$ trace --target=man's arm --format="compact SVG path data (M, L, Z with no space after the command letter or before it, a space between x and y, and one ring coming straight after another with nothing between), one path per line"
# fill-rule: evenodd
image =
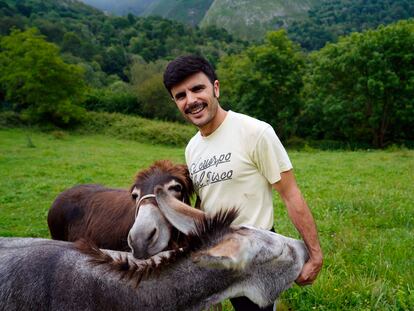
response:
M323 257L314 220L310 210L307 205L298 187L292 170L281 173L281 180L280 180L272 185L275 190L279 193L287 209L290 219L299 232L308 249L310 257L309 261L305 264L296 282L300 285L312 284L322 267L323 261Z

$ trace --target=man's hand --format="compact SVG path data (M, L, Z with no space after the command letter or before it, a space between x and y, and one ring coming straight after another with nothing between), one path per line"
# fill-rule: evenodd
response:
M304 264L303 268L299 276L295 281L298 285L302 286L307 285L311 285L314 281L319 273L322 267L323 262L322 259L318 260L314 260L310 259L309 261Z

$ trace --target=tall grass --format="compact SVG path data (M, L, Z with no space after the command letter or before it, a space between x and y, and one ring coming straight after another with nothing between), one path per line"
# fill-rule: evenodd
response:
M279 304L281 310L414 310L414 258L412 249L414 244L414 151L404 150L360 152L338 152L316 151L311 149L305 152L290 151L298 183L316 219L325 256L324 267L316 283L308 287L295 286L284 294ZM57 194L71 186L82 183L100 183L108 186L127 188L138 170L148 166L156 159L168 158L176 162L184 162L183 148L145 144L129 140L112 138L107 136L71 134L65 132L29 133L20 129L0 130L0 236L26 236L49 237L46 221L47 211ZM275 230L281 234L298 237L279 198L275 193ZM232 310L227 300L224 310ZM28 136L33 144L30 148Z

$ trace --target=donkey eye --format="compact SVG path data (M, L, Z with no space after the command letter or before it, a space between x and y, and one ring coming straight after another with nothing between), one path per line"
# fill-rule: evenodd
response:
M138 199L138 195L139 194L135 193L130 194L132 195L132 199L136 201L137 197Z
M182 186L178 184L177 185L171 186L168 188L168 190L177 192L181 192L182 190Z

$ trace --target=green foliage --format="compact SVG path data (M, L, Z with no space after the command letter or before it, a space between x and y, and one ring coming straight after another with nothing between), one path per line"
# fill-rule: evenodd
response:
M129 79L132 85L136 87L140 85L153 76L158 74L162 74L166 67L168 62L165 60L159 60L152 62L146 62L141 58L135 58L133 64L130 69L129 75Z
M190 125L179 123L145 119L141 117L137 116L124 115L119 113L113 113L88 111L83 114L82 120L72 129L75 133L90 134L102 134L123 139L150 144L184 147L196 132L196 128ZM0 129L20 128L24 128L51 133L54 137L61 136L62 130L53 126L46 126L43 124L39 124L32 126L27 119L21 119L17 113L12 111L4 111L0 113Z
M44 122L64 126L80 120L84 110L78 105L82 98L85 87L83 80L83 72L79 66L65 64L59 55L59 50L56 45L46 42L43 37L34 29L30 29L23 32L19 30L13 30L10 35L0 38L0 69L1 73L0 80L0 87L4 92L6 100L13 103L13 109L30 121L36 123Z
M328 1L322 1L309 10L307 19L295 20L289 24L288 29L289 37L293 40L300 43L302 47L308 50L316 50L321 48L328 42L334 42L341 36L354 32L359 32L395 22L399 20L414 17L414 5L413 1L401 0L330 0Z
M18 54L13 62L24 64L29 68L24 79L37 79L38 86L44 86L44 91L41 95L39 90L27 94L32 97L38 95L36 103L32 105L34 99L24 99L16 95L16 89L22 87L20 83L23 76L16 77L14 86L9 82L10 75L3 76L0 87L0 101L3 107L11 105L31 122L46 120L58 125L66 125L80 118L83 112L77 104L81 102L90 110L136 114L152 118L181 121L181 117L169 100L160 80L160 73L165 69L166 59L171 59L179 55L192 53L205 55L212 63L217 63L219 56L240 51L247 43L235 40L225 31L212 26L204 30L158 17L143 18L130 15L123 17L108 16L77 1L65 0L28 0L10 1L0 0L0 34L11 35L12 27L22 30L34 26L41 32L35 35L38 40L43 40L42 47L30 52L30 46L26 45L28 58L22 60ZM144 75L140 72L134 73L137 58L142 63L158 63L157 71ZM133 91L113 90L112 85L120 80L131 83ZM60 46L61 58L71 66L45 72L46 65L52 68L62 66L57 63L59 51ZM89 87L86 98L82 99L85 81ZM6 70L12 70L11 57L3 57L10 65ZM34 67L29 61L32 56L39 59ZM45 39L57 45L43 44ZM59 84L65 85L64 89L55 87ZM59 81L58 76L62 79L67 76L67 81ZM158 77L152 77L156 72Z
M303 57L298 47L287 38L285 31L281 31L268 33L264 44L252 47L238 55L224 57L218 66L218 73L221 83L222 102L224 107L234 109L270 123L281 137L288 138L296 131L296 118L299 114L300 104L299 94L302 87Z
M88 112L83 123L77 128L77 132L91 134L103 134L114 137L152 144L158 144L163 145L184 147L195 133L196 129L189 125L144 119L139 117L122 115L115 113L111 114L107 113Z
M183 121L183 119L163 84L162 74L168 62L160 60L155 62L147 63L141 60L137 60L131 68L130 79L135 93L140 104L140 109L136 113L146 118L174 121Z
M6 111L0 111L0 128L19 127L23 125L22 122L22 121L17 113L13 111L8 110Z
M139 55L147 62L154 61L158 59L171 59L179 55L192 53L201 54L207 51L205 55L215 64L220 55L240 51L247 43L233 39L224 29L210 30L206 31L175 21L166 20L160 17L135 17L131 15L124 17L107 16L103 13L77 1L65 0L23 0L16 2L3 0L0 9L0 21L1 29L0 33L9 34L12 26L21 29L28 27L36 27L46 36L48 40L57 44L66 53L70 53L80 58L80 62L97 62L104 72L109 75L115 74L127 82L127 72L135 55ZM209 48L212 44L217 52L212 53ZM222 36L216 33L223 32Z
M93 89L89 91L86 95L86 99L83 103L84 107L88 110L94 111L117 112L125 114L140 114L140 109L141 109L136 96L132 91L130 85L126 83L121 81L117 81L110 86L105 88L97 89Z
M330 44L312 55L304 93L306 104L301 123L301 133L316 138L324 138L369 143L377 147L383 147L388 143L414 139L414 108L413 104L414 92L414 21L404 21L395 24L362 33L355 33L347 37L342 37L337 44Z
M138 97L138 99L141 104L142 110L140 114L144 117L154 119L166 120L175 121L184 121L180 114L175 104L171 99L163 84L163 79L162 74L156 74L138 86L137 86L136 90Z

